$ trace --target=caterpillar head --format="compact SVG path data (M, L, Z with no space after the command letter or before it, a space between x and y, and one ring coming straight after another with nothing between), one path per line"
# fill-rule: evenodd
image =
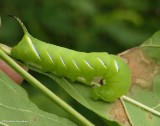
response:
M116 77L117 79L116 75L115 78L108 79L106 80L108 81L104 80L101 81L106 83L101 83L98 87L97 85L92 88L92 98L96 100L100 99L108 102L112 102L116 100L116 99L120 97L126 93L127 93L130 87L130 79L126 79L127 77L127 75L125 79L124 76L122 79L122 77L117 80L115 79Z
M112 102L116 100L119 96L119 92L118 94L117 92L114 88L113 90L113 87L107 84L100 86L95 86L92 90L92 98L96 100L100 99L108 102Z

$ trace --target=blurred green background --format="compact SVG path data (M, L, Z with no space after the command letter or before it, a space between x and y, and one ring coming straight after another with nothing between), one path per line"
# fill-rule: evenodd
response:
M93 0L0 0L0 14L2 19L0 30L0 43L3 43L12 46L16 45L19 42L23 35L23 33L17 22L12 18L5 16L9 14L14 15L18 17L23 21L27 28L30 34L39 39L44 41L65 47L81 51L89 52L94 51L103 51L116 54L121 52L127 49L140 45L142 43L155 32L160 29L160 0ZM97 123L102 125L102 120L100 120L91 112L80 105L66 94L63 89L59 88L56 84L53 84L53 80L50 79L45 76L36 73L32 71L31 73L53 91L55 92L73 106L80 111L91 120ZM58 114L73 119L68 115L61 110L58 106L54 105L52 101L42 94L36 89L29 85L25 81L23 87L28 91L30 99L35 103L42 109L46 111Z
M1 28L0 33L1 42L5 42L10 45L15 45L20 40L22 36L22 32L17 23L12 19L5 19L4 15L10 14L19 17L23 21L27 28L30 33L34 36L44 41L52 43L73 49L81 51L106 51L112 53L117 53L123 51L127 49L141 44L144 40L150 36L156 31L160 29L160 1L158 0L93 0L22 0L0 0L0 13L2 17L2 24Z

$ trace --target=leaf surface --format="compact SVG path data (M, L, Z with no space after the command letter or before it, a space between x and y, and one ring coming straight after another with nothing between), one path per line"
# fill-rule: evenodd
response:
M129 97L157 111L158 112L160 112L160 31L158 31L152 36L148 39L140 46L129 50L121 54L122 57L126 59L131 69L132 73L132 86L129 93L128 92L128 97ZM152 113L141 108L133 104L126 101L124 101L128 115L131 121L133 126L159 126L160 122L160 117L157 115L152 114Z
M53 79L71 96L77 101L88 109L92 111L99 116L104 119L107 125L112 126L119 126L123 124L121 123L128 123L128 119L125 115L125 114L123 116L124 111L124 110L120 108L121 109L114 108L119 104L121 104L122 103L118 100L114 103L109 103L99 100L97 101L92 99L91 94L91 87L77 82L75 83L72 82L64 78L59 78L53 75L46 74L49 76ZM114 117L112 113L117 111L117 112L122 110L123 111L122 115L121 113L122 117L119 119L123 119L118 122L117 118ZM121 106L123 108L122 104Z
M29 101L28 96L24 89L20 87L20 86L16 84L8 77L1 71L0 72L0 90L1 88L0 95L0 125L5 126L22 126L20 125L27 126L70 126L75 126L77 125L67 119L59 117L56 115L45 112L41 110L31 102Z

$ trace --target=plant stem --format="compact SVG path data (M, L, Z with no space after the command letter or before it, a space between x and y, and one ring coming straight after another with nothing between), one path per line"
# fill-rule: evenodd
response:
M129 102L138 106L139 107L152 113L155 115L160 116L160 112L157 111L145 105L130 98L126 96L124 96L120 97L124 100L125 100Z
M28 82L34 86L35 86L39 89L49 97L60 106L66 111L76 118L82 125L87 126L94 126L94 124L93 124L78 112L74 109L61 99L55 94L52 92L41 83L32 76L27 72L20 66L11 58L3 51L2 51L0 47L0 58L1 58L10 66L21 75L25 78L24 79L28 81Z

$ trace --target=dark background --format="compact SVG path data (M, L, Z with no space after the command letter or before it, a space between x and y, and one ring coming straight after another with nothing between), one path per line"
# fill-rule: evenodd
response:
M30 33L37 38L47 42L77 50L82 51L105 51L116 54L125 50L132 47L140 45L143 42L155 32L160 29L160 0L96 0L0 0L0 12L2 20L1 28L0 33L0 37L1 43L7 43L7 45L16 45L21 38L23 34L17 22L10 18L3 15L11 14L19 17L23 21L27 28Z
M14 46L22 39L23 33L19 25L14 19L7 16L8 14L17 16L23 21L27 28L30 34L39 39L47 42L62 46L80 51L90 52L93 51L103 51L116 54L126 50L133 47L140 45L142 43L155 32L160 29L160 0L0 0L0 13L1 17L0 38L0 42L10 46ZM92 112L85 108L81 106L78 102L74 100L62 89L49 78L45 76L32 71L29 72L51 90L79 111L89 119L97 125L103 125L102 120ZM39 108L48 112L54 113L61 116L66 117L74 121L74 118L72 118L60 108L54 104L51 100L35 88L24 81L22 86L26 89L29 95L30 100L34 102Z

